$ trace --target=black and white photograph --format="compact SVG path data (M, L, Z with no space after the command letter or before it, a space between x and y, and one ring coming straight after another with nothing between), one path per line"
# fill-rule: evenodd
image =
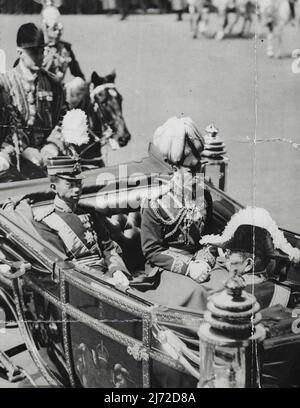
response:
M101 403L199 403L199 388L300 388L300 0L0 0L0 389L73 388L105 389ZM148 394L138 394L142 388L149 389Z

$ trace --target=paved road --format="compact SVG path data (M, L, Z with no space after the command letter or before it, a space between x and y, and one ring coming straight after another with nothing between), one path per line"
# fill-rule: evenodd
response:
M231 39L218 42L206 39L192 40L186 15L183 22L176 22L173 15L129 16L127 21L120 22L118 16L62 16L65 27L64 39L70 41L85 73L89 76L94 68L100 74L106 74L115 67L117 71L117 85L124 98L124 114L133 137L131 142L126 148L109 155L109 163L123 162L136 159L146 154L148 143L156 127L172 115L188 115L194 118L202 129L212 121L217 125L227 144L230 163L228 178L228 193L244 204L254 204L266 207L281 226L300 232L299 202L300 198L299 180L300 176L299 149L294 149L289 143L267 142L272 138L286 138L300 144L300 77L291 72L291 59L286 57L280 60L267 59L265 55L265 43L260 40ZM39 22L39 16L0 16L0 44L7 52L8 65L12 64L16 55L14 42L17 28L21 23L30 21ZM294 49L300 47L299 32L290 25L284 34L284 50L287 56ZM265 142L257 144L253 142L255 137Z

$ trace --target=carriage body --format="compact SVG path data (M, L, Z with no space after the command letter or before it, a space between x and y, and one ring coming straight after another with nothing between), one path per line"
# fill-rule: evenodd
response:
M0 214L1 248L8 260L23 266L23 274L13 277L0 274L0 291L2 302L4 298L14 312L26 345L35 364L50 385L72 387L164 387L196 387L199 380L199 349L197 331L203 318L202 313L182 308L173 309L141 300L135 287L125 290L113 286L101 278L90 268L66 259L65 255L40 238L34 230L25 212L1 209ZM139 235L140 221L140 203L144 196L158 188L157 180L166 180L171 176L172 170L150 147L149 156L140 161L128 163L126 167L118 166L86 172L81 204L87 208L94 208L105 216L112 237L122 248L125 262L133 275L142 269L145 261L142 254ZM286 310L266 311L266 323L269 335L264 344L265 350L266 376L263 384L297 385L300 360L300 337L291 330L293 320L292 311ZM242 207L218 187L224 187L227 161L223 158L216 163L213 159L210 163L218 168L218 186L214 187L212 178L207 176L206 184L213 198L213 232L220 232L230 217ZM43 179L36 179L29 189L35 200L34 207L51 205L51 196ZM1 203L14 194L20 196L28 193L27 181L12 183L1 191ZM272 365L285 349L293 347L293 367L290 360L281 361L284 378L274 379ZM283 278L298 290L297 270L290 268ZM286 236L291 243L300 247L299 235L285 231ZM179 352L177 344L185 344ZM107 174L114 176L108 180Z

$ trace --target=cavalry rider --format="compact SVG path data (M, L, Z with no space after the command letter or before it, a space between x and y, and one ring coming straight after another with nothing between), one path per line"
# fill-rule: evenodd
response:
M212 269L216 262L217 251L214 247L200 246L199 241L203 235L209 231L212 215L212 200L209 192L205 189L200 177L199 171L201 166L201 153L204 148L204 140L192 119L186 117L180 118L173 117L157 129L154 135L154 144L164 159L174 167L175 173L165 191L160 197L149 199L142 204L141 236L143 253L146 259L146 277L143 278L145 283L144 289L147 289L142 296L151 301L171 307L181 306L205 311L208 291L200 285L207 280Z
M1 150L0 155L0 170L7 170L11 164L18 164L20 157L27 159L38 165L42 166L46 159L59 154L59 148L55 143L55 137L50 144L48 140L51 136L52 131L59 122L64 102L64 94L63 89L56 77L42 68L44 48L44 36L42 31L32 23L27 23L20 27L17 34L17 49L19 57L13 68L0 76L0 117L2 125L0 135Z
M51 5L45 7L42 12L43 25L45 38L46 38L47 46L45 47L44 68L56 75L62 83L69 67L71 74L75 77L79 77L84 79L84 75L82 72L78 62L72 50L71 44L61 40L63 28L62 24L60 21L60 14L57 8Z
M204 236L200 242L204 245L215 245L221 248L227 252L229 277L230 274L242 276L245 286L245 290L254 294L260 304L263 308L279 305L286 307L295 307L294 300L290 288L272 280L278 271L274 270L277 261L278 265L282 268L282 263L290 261L296 263L300 262L300 250L292 246L286 239L268 212L264 208L250 207L241 210L232 217L221 235L212 235ZM211 273L211 277L215 284L210 286L213 291L222 290L224 283L223 279L216 281L221 276L219 268L215 268Z
M130 275L121 257L121 251L119 247L115 242L111 240L103 219L101 215L95 212L88 212L80 207L79 201L82 193L82 188L83 176L81 172L80 164L77 159L69 156L64 157L59 157L49 159L47 168L50 179L51 189L56 193L54 203L52 207L45 209L37 209L34 213L34 219L33 224L43 239L49 242L61 251L65 253L74 261L86 266L90 266L94 270L96 269L100 276L105 274L113 283L128 286L128 279Z

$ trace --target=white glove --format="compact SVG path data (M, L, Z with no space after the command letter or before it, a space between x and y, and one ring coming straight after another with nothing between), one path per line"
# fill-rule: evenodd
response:
M126 288L129 286L129 282L126 276L122 271L118 270L113 273L113 277L111 281L111 283L116 284L114 285L119 285Z
M10 165L10 161L9 160L8 155L5 155L7 154L1 152L0 155L0 171L4 171L9 169Z
M30 161L36 165L41 167L43 160L39 150L35 148L29 147L28 147L23 151L22 156L22 157Z
M0 274L6 274L11 271L11 267L9 265L5 264L0 264Z
M190 262L187 271L186 275L187 275L199 283L202 283L206 281L208 277L211 270L211 268L207 262L200 260L195 260Z
M59 151L57 147L57 146L52 143L49 143L42 147L42 148L40 151L40 152L45 165L47 160L48 159L52 157L55 157L59 155Z
M290 257L291 261L294 263L300 263L300 250L297 248L293 248L293 251Z

